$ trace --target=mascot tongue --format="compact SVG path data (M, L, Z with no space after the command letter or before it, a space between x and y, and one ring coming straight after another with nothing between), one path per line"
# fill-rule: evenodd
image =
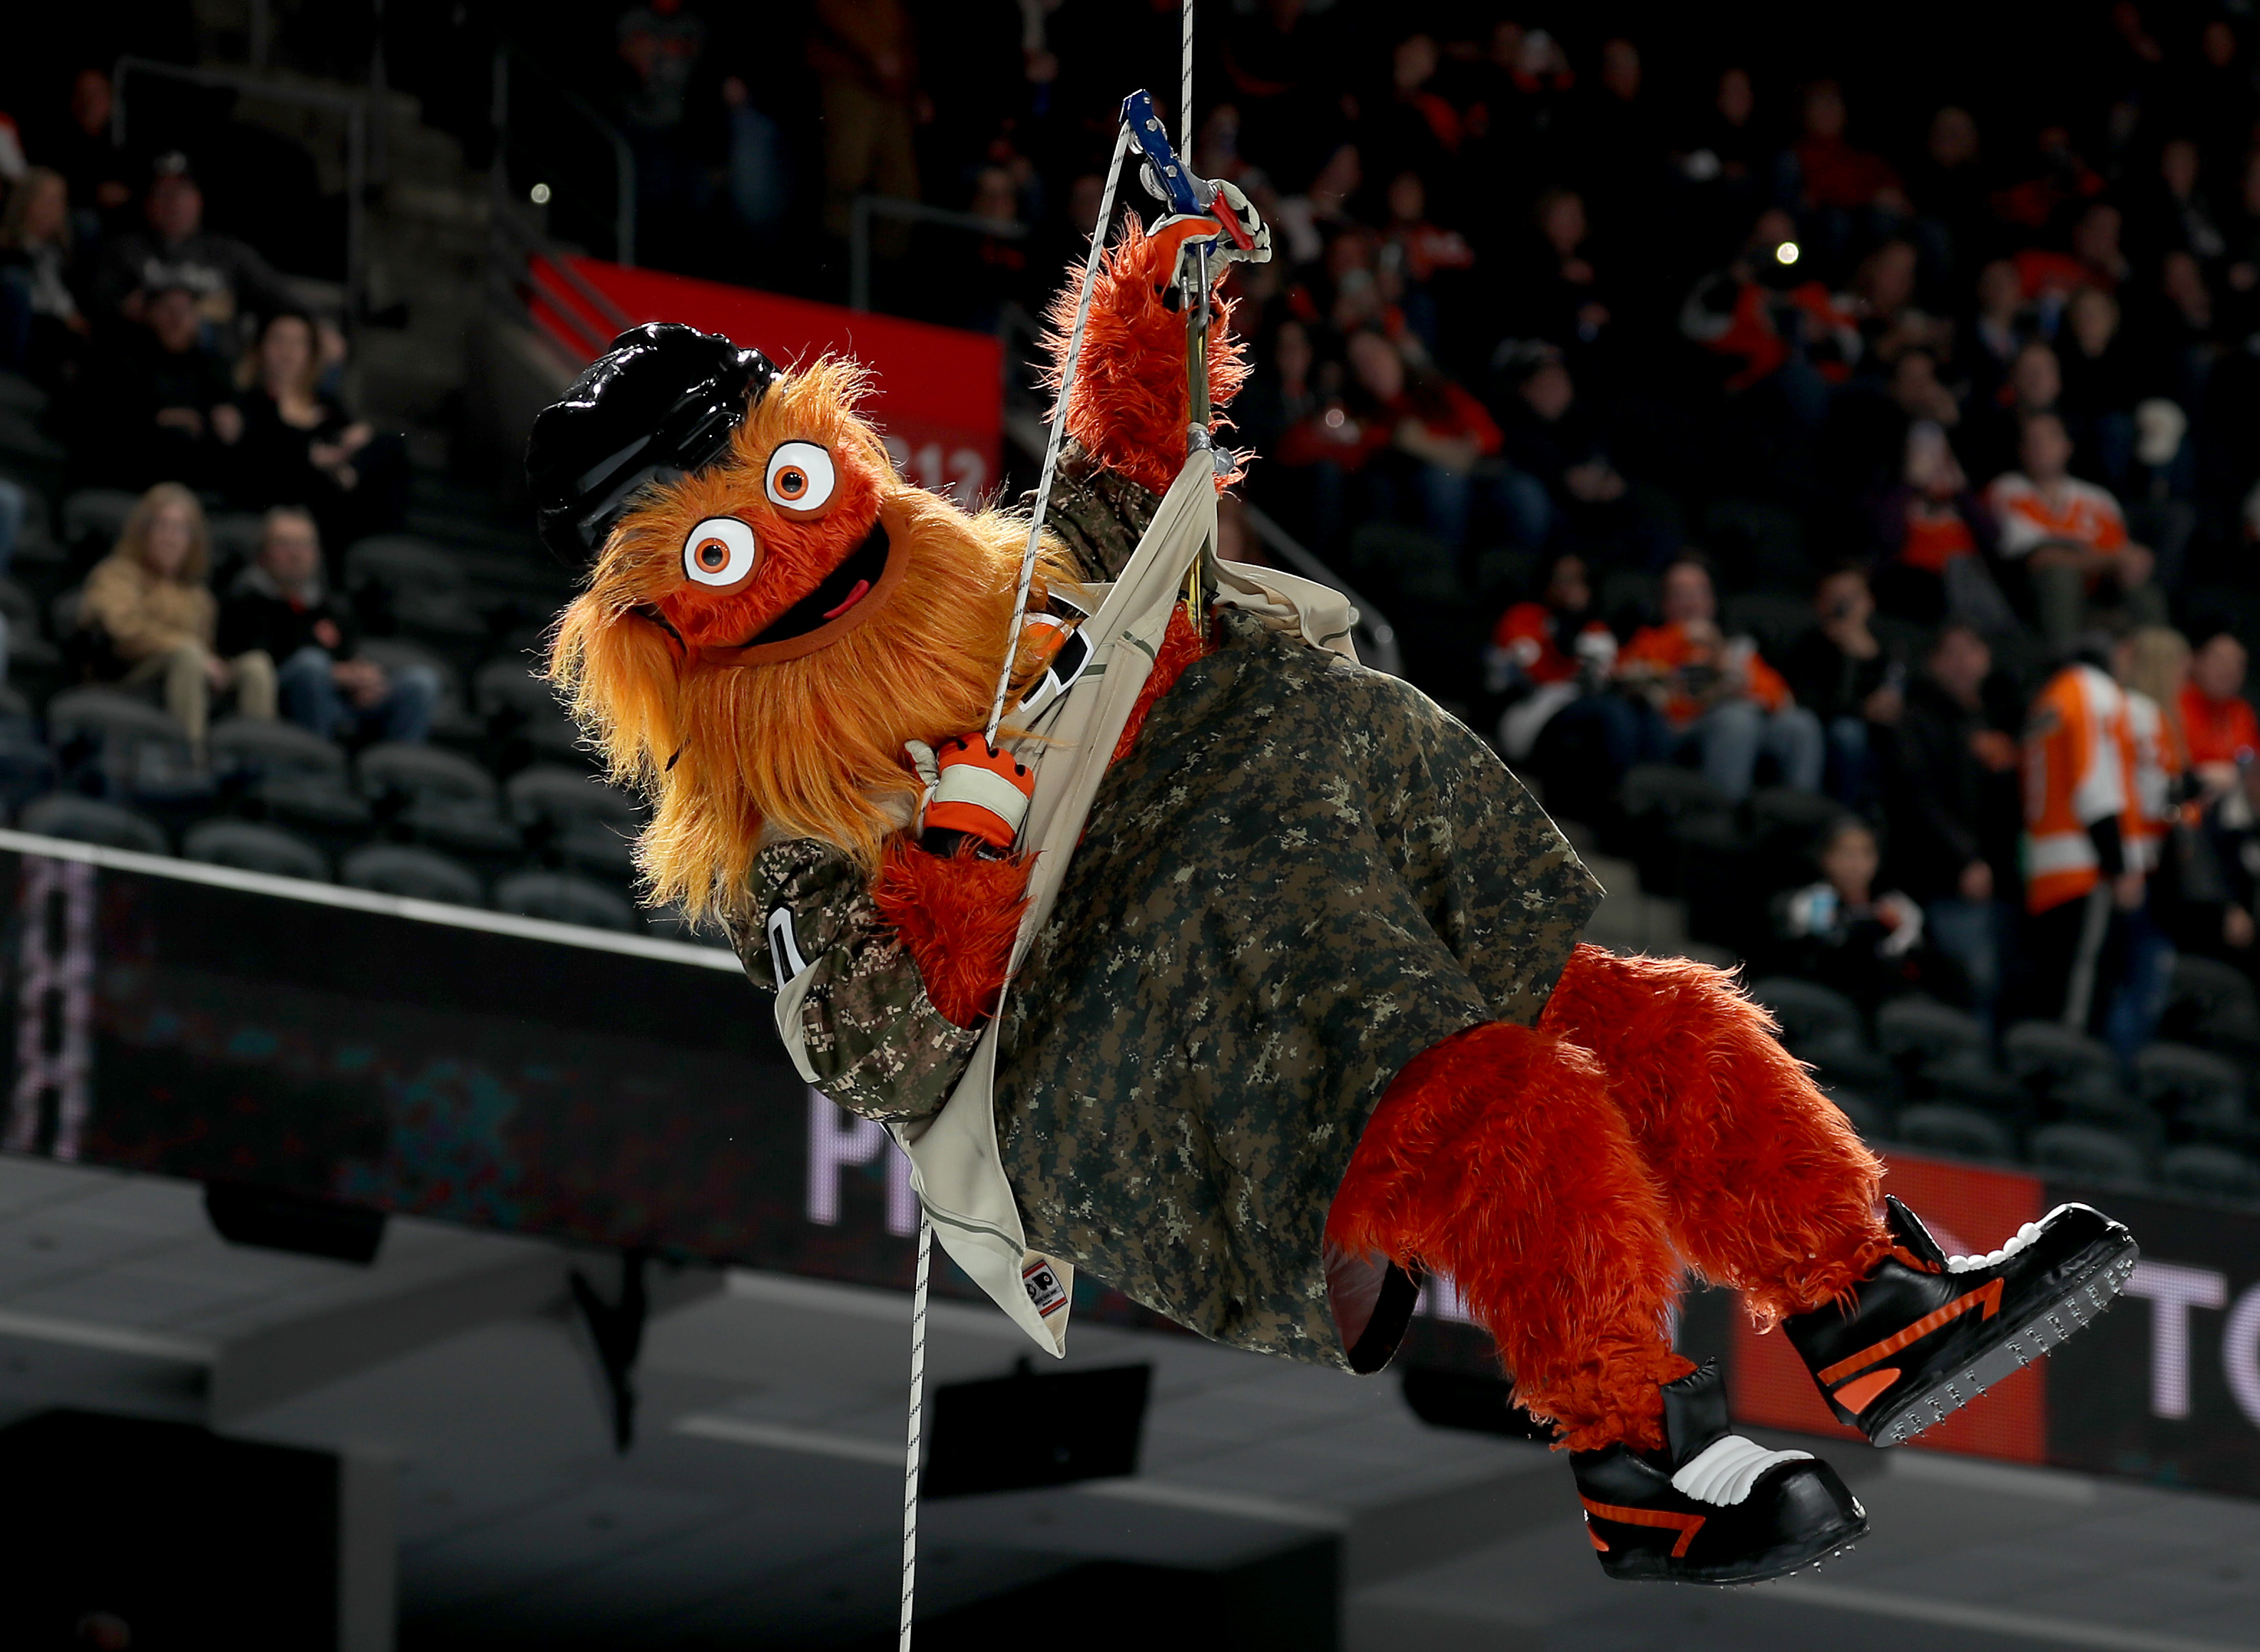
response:
M891 545L883 522L876 518L861 545L810 592L758 633L737 646L747 648L794 640L848 612L880 581L887 569Z

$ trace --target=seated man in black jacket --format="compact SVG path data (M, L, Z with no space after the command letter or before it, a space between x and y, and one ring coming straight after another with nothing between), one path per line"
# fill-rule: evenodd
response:
M1935 638L1921 675L1910 684L1898 726L1896 783L1889 788L1896 876L1908 893L1924 905L1932 942L1963 966L1980 1011L1991 1010L2000 980L1999 946L2014 915L2007 903L2019 885L2018 847L2021 823L2017 734L2020 719L2012 696L1993 693L1992 652L1981 635L1965 621L1949 621Z
M440 683L431 669L414 665L392 672L355 655L349 619L325 589L318 535L311 515L301 507L278 506L268 511L257 558L240 576L223 604L218 622L221 647L236 650L263 648L277 664L278 696L282 715L325 738L356 738L422 742L427 734Z

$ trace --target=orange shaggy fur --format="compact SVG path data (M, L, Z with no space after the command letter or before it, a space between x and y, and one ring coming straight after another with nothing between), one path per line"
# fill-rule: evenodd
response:
M964 847L947 860L897 839L890 841L871 890L874 903L909 949L930 1000L945 1019L962 1028L975 1027L994 1012L1023 910L1033 856L990 861Z
M934 742L985 722L1027 531L1026 519L992 510L970 514L896 476L874 429L855 412L866 381L854 364L827 359L777 383L739 427L727 456L696 476L654 488L615 527L583 592L561 617L551 651L550 672L615 778L642 788L654 810L636 851L649 899L678 904L692 917L740 915L762 829L833 842L868 871L920 787L902 754L905 739ZM862 541L876 514L906 569L900 589L862 625L801 658L757 665L726 664L684 647L636 608L657 607L690 642L741 640L811 589ZM681 558L690 529L709 516L735 516L753 526L762 554L743 588L716 592L686 580ZM779 511L765 497L768 455L786 440L820 440L832 451L840 480L833 505L813 517ZM1048 540L1040 559L1036 590L1068 573L1062 552ZM1041 669L1034 639L1026 640L1019 664L1024 678Z
M1158 244L1149 240L1133 218L1123 238L1100 260L1080 363L1068 401L1067 430L1099 463L1157 494L1167 491L1184 462L1191 398L1185 369L1186 325L1183 312L1165 309L1157 291L1170 278ZM1250 371L1241 342L1230 333L1231 302L1213 304L1206 360L1212 409L1221 410L1236 395ZM1055 361L1047 381L1056 392L1081 286L1079 268L1048 306L1045 342ZM1219 490L1241 479L1247 454L1229 454L1230 467L1218 477ZM1212 419L1216 428L1232 428L1219 412Z
M1540 1028L1594 1051L1607 1073L1610 1091L1664 1198L1674 1248L1707 1280L1740 1290L1761 1326L1826 1303L1870 1272L1892 1243L1876 1210L1883 1167L1802 1067L1777 1041L1770 1018L1722 971L1685 958L1620 957L1591 944L1578 946L1541 1018Z

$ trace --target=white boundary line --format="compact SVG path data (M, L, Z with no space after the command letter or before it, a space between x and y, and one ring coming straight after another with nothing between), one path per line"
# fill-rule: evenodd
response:
M726 948L627 934L288 877L0 829L0 850L82 862L103 868L345 909L379 913L427 923L738 973L741 967L736 955Z
M204 1366L213 1365L218 1357L216 1348L209 1342L135 1327L27 1312L14 1309L0 1308L0 1336Z
M900 1443L699 1412L678 1418L671 1427L673 1433L747 1446L833 1457L899 1468L904 1455Z

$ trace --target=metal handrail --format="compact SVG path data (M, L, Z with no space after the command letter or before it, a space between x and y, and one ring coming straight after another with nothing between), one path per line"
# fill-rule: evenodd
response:
M1000 221L969 213L931 206L913 199L860 193L851 204L849 308L858 311L869 311L871 266L871 219L875 215L951 228L1010 240L1023 240L1030 233L1028 225L1016 221Z
M570 265L565 254L549 242L498 190L492 203L489 293L521 320L530 320L528 290L548 300L551 311L573 334L590 359L603 354L615 337L635 324L606 294ZM569 296L594 312L611 331L599 334L566 299ZM570 363L576 371L583 361Z
M365 222L369 125L368 96L281 82L256 75L223 69L188 67L128 55L118 60L112 72L112 139L122 147L126 142L128 108L125 88L129 75L154 76L340 113L347 126L347 296L349 318L361 315L366 290Z
M615 262L628 268L635 265L637 170L633 148L623 133L593 105L549 73L539 59L514 42L504 41L497 49L494 60L492 121L496 133L497 153L492 172L497 197L507 190L505 160L509 153L509 82L511 58L517 57L538 73L539 82L565 107L583 118L611 149L616 168L615 233Z

